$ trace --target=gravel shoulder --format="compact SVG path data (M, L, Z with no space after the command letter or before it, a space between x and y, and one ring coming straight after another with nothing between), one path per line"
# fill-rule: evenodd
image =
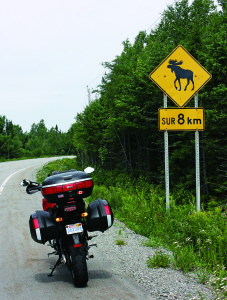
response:
M183 300L194 299L214 299L210 289L204 285L199 283L193 274L188 275L174 269L168 268L148 268L146 262L148 257L152 257L157 249L147 247L142 244L148 239L135 233L119 221L115 219L114 224L110 229L103 233L95 232L99 236L91 241L97 243L97 248L93 247L90 250L90 254L96 255L100 248L105 254L105 259L110 262L111 266L112 272L116 274L127 275L133 279L138 284L155 300L164 299L179 299ZM121 240L125 241L126 245L116 245L116 240Z

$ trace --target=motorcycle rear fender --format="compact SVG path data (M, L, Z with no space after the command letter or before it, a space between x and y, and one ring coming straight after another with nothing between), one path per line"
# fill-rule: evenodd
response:
M81 247L80 236L80 234L78 233L72 235L73 238L74 248Z
M73 246L74 248L81 247L81 246L83 243L83 237L81 233L76 233L74 234L66 235L63 242L67 248L68 247Z

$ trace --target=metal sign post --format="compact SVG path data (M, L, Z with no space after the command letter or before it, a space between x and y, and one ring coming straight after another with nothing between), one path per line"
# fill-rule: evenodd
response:
M165 157L165 180L166 198L166 210L168 211L170 209L169 198L169 159L168 142L168 132L167 129L164 133L164 139ZM165 94L163 94L164 100L164 108L167 108L167 95Z
M200 166L199 149L199 130L195 131L195 154L196 160L195 158L196 164L196 207L197 211L200 211ZM196 94L194 98L195 102L195 107L198 107L198 94Z

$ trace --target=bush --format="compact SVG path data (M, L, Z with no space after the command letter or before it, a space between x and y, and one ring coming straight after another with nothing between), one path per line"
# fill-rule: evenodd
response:
M165 253L161 250L157 250L152 258L148 257L147 264L149 268L157 268L162 267L160 268L165 268L169 267L172 261L172 259L171 255Z

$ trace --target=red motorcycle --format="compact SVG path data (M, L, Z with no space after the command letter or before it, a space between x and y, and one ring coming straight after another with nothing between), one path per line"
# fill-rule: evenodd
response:
M31 194L40 191L44 197L43 202L43 210L38 210L30 216L29 222L31 237L35 242L43 244L48 243L54 250L52 254L58 255L58 259L50 274L47 276L52 276L56 267L62 263L66 264L71 272L74 285L78 287L86 286L88 279L87 260L94 256L89 256L88 252L91 246L96 246L96 244L88 245L88 243L92 238L87 232L99 231L104 232L113 225L113 214L110 206L106 200L98 199L89 204L87 208L83 199L91 195L93 189L94 183L89 174L95 170L89 167L82 171L78 171L74 169L61 172L55 171L44 180L42 184L25 179L20 184L26 187L26 193Z

